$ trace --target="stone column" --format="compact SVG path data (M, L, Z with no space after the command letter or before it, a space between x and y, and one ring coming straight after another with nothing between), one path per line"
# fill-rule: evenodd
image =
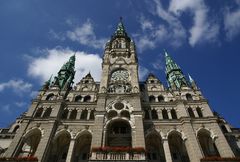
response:
M67 119L69 119L72 111L73 110L69 110L67 117Z
M149 117L152 121L152 115L151 110L148 110Z
M41 118L43 118L43 116L46 110L46 108L43 108L43 111L41 115Z
M163 147L165 156L166 162L172 162L172 159L169 145L168 140L167 138L163 139L162 138Z
M77 113L76 119L79 120L81 116L82 110L78 110Z
M203 155L201 151L201 148L197 139L194 129L193 129L191 124L190 121L186 121L186 123L184 123L183 127L183 131L187 137L181 137L183 138L187 153L189 158L191 162L200 162L200 159L203 158Z
M90 115L91 110L90 109L86 110L88 111L87 118L88 121L90 117Z
M66 162L71 162L73 157L72 158L74 151L75 142L76 140L75 139L71 139L68 151L67 155Z
M168 109L167 111L168 113L168 118L171 119L172 119L171 110Z
M193 109L192 109L194 114L197 119L199 116L195 108Z
M157 110L158 116L159 119L163 119L162 112L162 110Z
M216 136L215 142L216 146L221 157L234 157L234 155L231 148L230 147L227 141L220 128L218 124L216 123L212 124L214 125L214 133L216 133L217 137Z

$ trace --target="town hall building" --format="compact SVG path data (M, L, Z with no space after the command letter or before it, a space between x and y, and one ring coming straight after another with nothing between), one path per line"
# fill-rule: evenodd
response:
M167 88L154 74L149 74L145 82L140 82L138 72L139 67L135 44L126 32L121 19L116 30L105 46L102 64L102 73L100 82L96 82L89 73L74 85L73 80L75 76L75 55L71 56L67 62L63 65L56 76L45 83L40 90L36 98L32 100L31 106L26 113L22 114L10 128L0 132L0 148L6 138L10 142L1 155L5 157L37 157L39 162L88 162L121 161L164 162L198 162L202 159L210 157L232 158L240 155L240 131L232 127L220 116L212 111L207 100L203 95L195 82L190 76L186 77L178 65L165 50Z

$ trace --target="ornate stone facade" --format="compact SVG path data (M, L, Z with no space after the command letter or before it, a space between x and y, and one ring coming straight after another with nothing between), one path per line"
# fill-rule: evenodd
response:
M119 160L117 161L182 162L200 162L200 159L210 156L231 157L239 156L239 131L234 132L224 120L218 116L214 115L203 95L193 79L187 80L179 67L166 52L166 71L169 87L164 87L160 80L150 73L145 82L139 82L138 71L138 63L135 46L134 42L129 38L124 28L122 21L120 21L117 28L110 41L106 43L103 59L102 68L102 77L100 82L95 82L90 73L88 74L74 86L71 84L75 74L74 68L75 62L75 56L72 56L68 62L64 64L53 82L47 81L39 92L38 96L33 101L28 111L20 118L16 122L8 132L15 135L3 156L7 157L22 156L35 156L42 162L69 162ZM228 134L231 139L229 144L223 133Z

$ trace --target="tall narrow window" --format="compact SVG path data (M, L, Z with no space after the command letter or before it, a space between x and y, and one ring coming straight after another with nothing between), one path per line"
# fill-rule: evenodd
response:
M69 119L74 120L72 119L76 119L77 114L77 110L76 109L72 110L69 118Z
M150 119L148 110L144 110L145 114L145 119L148 120Z
M41 116L43 112L43 108L38 108L36 114L35 113L35 118L37 118L41 117Z
M80 118L82 120L86 120L87 119L88 111L86 109L82 111Z
M159 97L158 95L158 101L160 102L164 102L164 98L161 94Z
M63 113L61 118L63 119L67 119L69 111L68 109L64 109Z
M188 107L190 108L187 109L190 117L195 118L194 112L193 112L192 108Z
M151 112L152 118L153 120L157 120L158 119L158 115L156 110L154 108Z
M171 113L172 119L177 119L177 115L175 110L173 109L172 108Z
M203 117L202 111L201 108L197 107L196 110L197 112L199 117Z
M91 100L91 96L88 95L84 97L84 102L90 102Z
M163 119L169 119L167 110L165 109L163 109L162 112Z
M47 108L44 114L43 113L43 118L45 118L49 117L52 111L52 108Z
M155 96L149 96L149 102L155 102Z
M191 94L187 93L186 95L186 99L189 101L192 101L193 99Z

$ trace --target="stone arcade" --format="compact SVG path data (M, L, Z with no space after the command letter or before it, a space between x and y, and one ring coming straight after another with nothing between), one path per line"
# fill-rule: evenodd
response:
M192 78L186 79L180 68L172 59L166 51L165 53L166 65L166 76L168 83L168 87L164 87L160 80L152 74L149 75L145 82L139 82L138 71L138 61L134 42L128 36L124 28L121 19L116 30L110 40L106 43L102 65L102 75L100 83L95 82L90 73L88 74L73 87L75 59L74 54L62 67L53 81L50 80L45 83L39 92L38 96L34 99L28 111L19 118L11 128L5 130L5 134L11 135L12 139L8 147L2 155L6 157L25 156L33 156L37 157L39 162L50 162L111 161L115 160L120 161L181 162L200 162L200 159L211 156L230 157L239 156L239 133L225 137L227 133L233 134L233 129L220 117L215 115L210 108L207 101L204 97Z

